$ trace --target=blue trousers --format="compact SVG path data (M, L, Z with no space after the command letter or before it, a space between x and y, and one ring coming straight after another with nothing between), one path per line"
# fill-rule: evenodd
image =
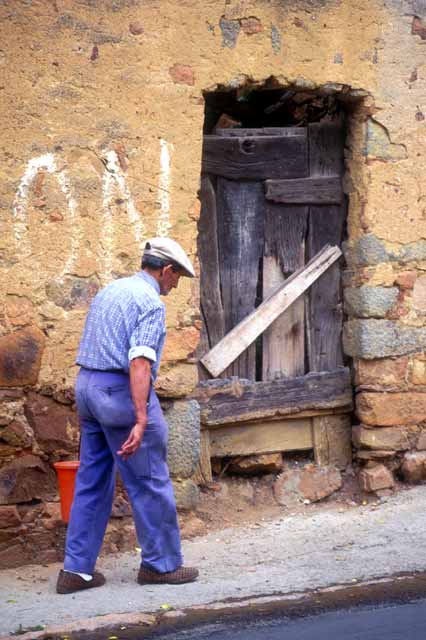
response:
M168 429L155 391L151 388L148 407L148 422L140 448L125 461L116 453L127 438L135 422L135 414L130 391L129 376L123 373L91 371L82 368L78 375L76 385L76 399L80 421L81 435L80 462L67 534L64 569L77 572L93 573L111 512L114 493L116 469L118 468L131 503L138 541L142 549L142 565L159 572L173 571L182 565L180 537L174 494L166 460Z

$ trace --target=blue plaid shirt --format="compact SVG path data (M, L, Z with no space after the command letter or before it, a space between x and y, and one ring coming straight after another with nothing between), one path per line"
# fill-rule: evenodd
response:
M96 295L90 306L78 352L77 364L86 368L99 370L120 369L128 372L131 359L143 356L152 362L152 376L155 381L165 337L165 307L159 296L161 290L156 280L143 270L133 276L119 279L109 284Z

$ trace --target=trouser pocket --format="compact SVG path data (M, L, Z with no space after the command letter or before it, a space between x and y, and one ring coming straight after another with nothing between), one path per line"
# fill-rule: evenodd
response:
M136 421L136 416L130 389L130 384L123 384L119 385L99 386L93 387L91 396L93 411L98 421L103 425L110 428L119 428L133 426Z

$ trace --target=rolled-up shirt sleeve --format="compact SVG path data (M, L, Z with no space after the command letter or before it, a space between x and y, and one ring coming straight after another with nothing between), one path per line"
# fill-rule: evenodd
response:
M128 355L129 361L139 357L144 357L153 362L157 362L158 348L162 336L164 332L165 318L165 311L164 307L155 307L141 317L135 329L130 337L130 347Z

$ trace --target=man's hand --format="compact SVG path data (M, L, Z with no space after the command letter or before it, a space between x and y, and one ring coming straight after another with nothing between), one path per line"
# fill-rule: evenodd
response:
M145 429L146 425L146 418L144 423L136 423L130 432L129 436L126 441L122 444L121 448L116 453L125 460L136 451L140 447Z
M131 393L136 416L136 422L129 434L128 438L123 444L117 454L125 460L134 453L135 453L140 446L147 422L147 403L151 382L151 362L143 357L139 357L131 360L129 369Z

